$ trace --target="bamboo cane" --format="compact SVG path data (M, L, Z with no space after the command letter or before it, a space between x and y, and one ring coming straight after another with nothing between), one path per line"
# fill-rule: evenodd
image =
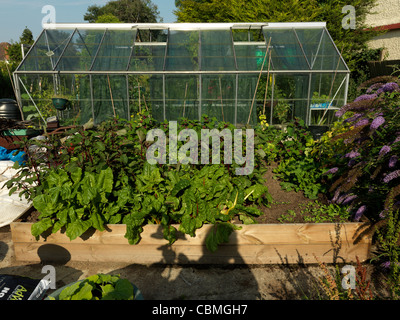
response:
M271 51L269 54L269 62L268 67L267 80L265 93L264 102L263 111L263 115L265 115L266 104L267 94L269 82L270 65L271 61Z
M263 70L266 58L269 52L269 48L271 40L271 36L270 38L267 47L267 48L262 65L259 75L254 94L250 110L248 119L247 126L250 122L251 116L254 105L255 100L258 88L258 87Z
M183 119L185 116L186 100L187 97L188 83L186 83L185 94L184 100L183 113Z
M110 92L110 95L112 103L113 112L114 114L114 118L116 118L116 112L114 104L113 96L110 82L109 75L107 75L109 88Z
M225 122L224 115L223 101L222 92L222 88L221 79L219 76L219 83L220 91L221 107L223 121Z

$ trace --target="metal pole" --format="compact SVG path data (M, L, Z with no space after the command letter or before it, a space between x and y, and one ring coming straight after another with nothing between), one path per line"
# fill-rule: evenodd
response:
M306 125L311 125L311 110L310 106L311 98L311 89L312 79L312 75L310 72L309 76L308 93L307 101L306 118Z
M235 126L237 126L237 122L238 108L238 95L239 79L239 74L236 74L236 85L235 92L236 90L235 95L235 113L234 120Z
M128 80L129 76L127 75L126 75L126 92L127 96L126 94L127 100L127 110L128 120L130 120L130 103L129 86L129 78Z
M23 107L22 103L21 94L19 83L19 78L17 74L13 74L13 84L15 95L19 109L20 109L21 117L23 121L25 120L23 111Z
M101 48L107 32L108 32L108 29L106 29L105 32L104 32L98 47L94 58L93 57L92 63L89 69L91 72L93 68L96 60Z
M32 102L37 110L44 123L45 125L46 123L46 122L41 113L35 102L29 93L27 89L21 79L19 77L20 82L24 88L26 92L30 98Z
M163 75L163 112L164 122L166 119L166 88L165 75Z

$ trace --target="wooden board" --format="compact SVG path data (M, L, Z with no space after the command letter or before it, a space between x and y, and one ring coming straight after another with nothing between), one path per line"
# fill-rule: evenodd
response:
M320 261L328 263L339 262L356 262L356 255L362 262L369 258L371 242L370 236L363 236L363 231L369 226L362 223L328 224L275 224L243 225L241 230L236 231L231 235L229 243L221 245L215 253L208 252L204 243L208 234L213 231L213 226L207 225L197 231L195 238L180 233L178 240L171 246L163 239L161 226L149 225L145 227L140 244L136 245L129 245L125 237L126 225L108 225L105 231L88 232L78 239L72 241L62 232L50 235L46 239L42 238L37 241L31 234L31 223L12 223L11 229L16 259L20 261L30 261L34 262L43 261L67 261L122 262L143 264L162 263L205 264L270 264L293 263L316 263L315 255Z

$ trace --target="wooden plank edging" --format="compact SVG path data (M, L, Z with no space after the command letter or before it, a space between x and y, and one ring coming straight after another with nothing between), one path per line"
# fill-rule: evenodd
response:
M334 259L340 262L349 262L356 261L356 256L362 261L368 260L372 238L368 235L362 236L362 231L369 226L363 223L325 224L269 224L241 225L242 229L234 232L231 236L228 244L222 244L216 253L210 253L205 247L204 243L208 234L213 231L213 225L206 225L196 231L196 237L180 234L178 240L170 247L162 235L162 228L157 225L149 225L144 227L141 242L137 245L129 245L125 237L126 225L107 225L106 231L89 232L72 242L64 233L58 232L38 241L31 235L31 223L11 223L11 229L16 259L23 261L40 261L46 259L52 259L57 260L57 248L64 252L62 259L71 261L122 262L145 264L156 263L190 263L200 264L227 263L248 264L293 263L316 263L314 253L321 262L332 263Z

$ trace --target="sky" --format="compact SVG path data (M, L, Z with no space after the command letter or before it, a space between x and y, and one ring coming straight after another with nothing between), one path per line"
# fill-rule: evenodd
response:
M42 9L47 5L53 6L56 11L56 23L84 23L83 17L90 5L105 5L109 0L19 0L0 0L0 11L1 15L0 24L0 42L18 42L23 30L27 27L32 31L35 41L42 30L42 21L48 13L47 9L43 14ZM157 6L160 13L160 17L163 18L163 22L168 23L175 22L176 18L172 11L175 10L175 0L151 0Z

